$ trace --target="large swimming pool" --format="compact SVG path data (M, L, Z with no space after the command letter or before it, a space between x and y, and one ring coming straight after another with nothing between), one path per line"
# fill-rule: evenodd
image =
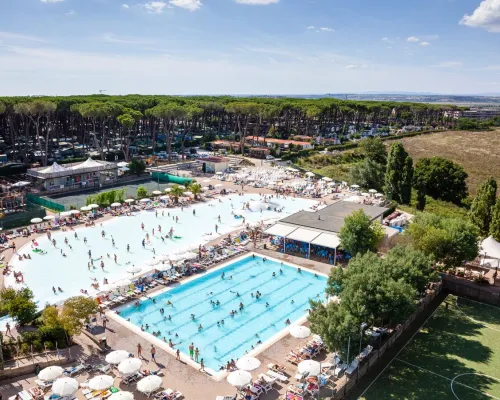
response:
M133 302L118 309L119 315L138 327L142 327L149 333L160 331L159 338L166 341L170 339L181 352L189 355L189 347L191 343L200 350L199 359L203 358L206 366L216 371L231 359L237 360L247 352L250 352L287 327L286 319L292 323L305 315L309 306L309 299L323 299L327 277L303 270L299 272L295 267L270 260L263 261L263 257L251 255L173 288L149 299L144 299L137 308ZM229 315L233 309L239 312L233 316ZM258 290L261 294L260 299L255 297ZM164 309L163 315L159 309ZM243 307L240 311L240 302Z
M282 218L301 209L307 209L317 202L299 198L285 198L271 199L272 204L261 204L259 195L247 194L243 196L232 195L183 209L159 209L157 216L154 211L142 211L133 216L121 216L107 221L94 227L79 227L74 231L55 231L51 237L56 240L56 248L51 244L45 235L37 239L39 248L47 252L43 255L34 252L29 244L18 250L18 254L30 254L32 259L19 261L16 256L11 262L15 270L24 273L24 284L30 287L41 308L47 303L58 303L71 296L79 295L82 288L92 294L96 292L89 286L95 278L101 285L106 277L110 283L131 275L126 272L127 267L134 265L148 269L147 261L161 254L170 254L188 246L203 244L215 236L215 225L218 224L218 234L230 232L242 226L242 219L235 219L233 213L244 216L247 222L255 222L272 218ZM177 239L163 241L159 232L159 225L164 236L172 228ZM14 287L21 287L21 283L16 283L14 277L11 275L6 277L6 285ZM96 268L88 269L89 251ZM243 203L251 203L251 210L242 210ZM150 237L143 248L142 241L146 239L147 233ZM284 207L283 212L275 212L274 208ZM104 270L100 268L101 257L104 264ZM117 257L117 263L113 262L115 253ZM59 286L64 292L56 291ZM267 206L271 206L272 210L266 210ZM217 222L220 214L222 222ZM101 237L104 229L106 237ZM126 251L129 244L131 251ZM51 290L54 285L56 293ZM74 237L76 231L79 238ZM144 230L140 229L143 222Z

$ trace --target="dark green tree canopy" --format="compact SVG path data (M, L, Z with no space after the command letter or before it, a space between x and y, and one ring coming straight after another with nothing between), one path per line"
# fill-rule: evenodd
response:
M500 242L500 198L498 198L495 204L492 208L491 217L492 217L490 226L490 230L489 234L496 240Z
M433 157L431 158L423 158L418 161L415 167L414 180L415 187L425 187L426 194L436 199L447 201L460 205L467 196L468 192L466 181L468 175L461 166L455 163L450 160L439 157Z
M394 200L401 204L409 204L411 197L411 191L413 175L413 161L400 142L392 144L388 155L385 178L385 193L389 200Z
M495 179L490 177L485 181L478 188L470 210L470 216L471 220L480 230L481 234L486 235L489 233L492 216L492 210L496 200L497 187L497 183Z
M353 256L359 253L363 253L376 250L378 245L383 238L383 229L379 223L371 223L370 218L365 214L363 210L358 210L345 218L344 223L339 234L342 248L349 252Z

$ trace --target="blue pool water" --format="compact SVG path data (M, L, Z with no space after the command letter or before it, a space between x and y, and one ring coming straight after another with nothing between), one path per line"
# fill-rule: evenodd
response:
M171 339L183 353L189 354L188 346L192 343L200 349L200 359L203 358L206 366L217 371L219 367L231 359L236 360L259 345L258 340L264 342L285 328L285 321L289 318L292 323L306 314L309 307L309 299L318 298L324 299L324 292L327 278L303 270L300 274L296 268L269 260L265 261L260 257L249 256L240 260L155 296L156 304L151 300L144 300L138 308L132 303L119 308L120 316L139 327L149 325L148 333L161 331L161 338ZM263 296L259 299L252 298L251 294L259 291ZM209 300L220 301L220 306L213 306ZM231 310L239 310L234 317L230 317ZM245 307L239 312L240 301ZM169 300L174 306L165 305ZM165 310L164 314L159 313L161 308ZM204 329L198 331L200 323ZM224 325L217 326L223 319ZM190 315L195 313L195 321ZM220 278L223 272L226 278ZM171 320L165 320L170 314ZM271 275L276 272L276 278Z
M218 224L218 234L228 233L242 226L242 219L235 219L231 212L245 217L247 224L270 218L282 218L303 209L307 209L317 202L299 198L282 198L271 200L276 208L285 207L282 213L259 208L259 195L247 194L243 196L233 195L182 209L160 209L157 217L154 211L142 211L133 216L122 216L106 221L101 226L76 228L78 239L74 237L74 232L54 231L52 235L57 247L53 247L45 235L37 239L39 248L48 253L44 255L33 253L30 244L18 250L18 254L30 254L32 259L19 261L15 256L11 262L16 271L23 271L25 284L33 290L36 299L42 308L46 303L58 303L69 297L79 295L81 289L88 290L89 294L97 293L90 287L93 278L102 285L105 277L110 283L129 276L126 271L129 265L141 266L145 270L153 268L147 265L147 261L160 254L170 254L190 245L197 246L208 241L206 233L215 233L215 225ZM164 235L172 228L179 239L162 241L158 231L159 224ZM12 274L6 277L6 284L16 288L21 287ZM89 250L97 268L88 270ZM151 241L143 248L142 242L148 232ZM252 210L243 210L244 202L250 202ZM52 286L61 287L63 292L53 293ZM105 264L104 272L100 267L100 256ZM105 239L100 236L103 229L106 233ZM172 219L175 215L180 219L177 223ZM118 257L116 265L113 260L115 253ZM66 237L69 241L67 245L63 242ZM113 247L111 236L116 241ZM130 244L130 253L125 249ZM142 222L145 226L144 232L141 228ZM221 222L216 219L220 214ZM88 238L85 244L83 237ZM65 253L66 257L61 254L61 250ZM193 208L197 212L193 216ZM154 236L151 229L155 230Z

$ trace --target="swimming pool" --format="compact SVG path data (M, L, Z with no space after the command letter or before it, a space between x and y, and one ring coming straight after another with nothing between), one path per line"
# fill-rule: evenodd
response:
M82 288L93 294L97 293L90 286L94 277L101 285L106 277L110 283L131 276L126 271L127 267L134 265L141 267L145 270L153 268L147 265L147 261L160 254L170 254L188 246L196 246L217 236L206 236L207 233L215 233L216 223L220 235L242 226L242 219L235 219L231 212L244 216L247 222L255 222L272 218L282 218L301 209L307 209L317 203L311 200L296 198L285 198L271 199L273 210L261 210L263 204L259 203L259 195L246 194L228 196L188 208L159 209L157 217L154 211L142 211L133 216L123 216L111 219L94 227L80 227L76 229L79 238L74 237L74 231L56 231L51 234L58 247L53 247L45 235L37 239L39 248L48 253L44 255L33 253L30 244L18 250L18 254L30 254L32 259L19 261L15 256L11 262L15 270L24 273L24 284L30 287L41 308L47 303L58 303L69 297L79 295ZM178 239L162 241L158 228L160 224L164 236L172 226ZM11 273L5 280L7 286L20 287ZM89 250L96 269L88 269ZM142 242L147 232L150 236L150 241L143 249ZM241 210L245 202L250 202L252 210ZM283 212L279 213L274 211L274 207L284 207ZM64 292L52 291L52 286L61 288ZM104 271L100 267L100 256L104 262ZM100 233L104 230L107 235L103 238ZM172 219L176 217L180 218L177 223ZM145 229L141 230L141 223L145 224ZM117 263L112 259L117 254ZM221 223L216 219L221 215ZM125 248L130 244L130 252ZM66 237L69 244L64 243ZM60 252L67 254L65 258ZM114 238L115 246L111 243ZM87 243L83 242L86 236Z
M133 302L118 308L119 316L138 327L143 327L147 333L161 332L159 338L166 341L170 339L181 352L189 355L189 347L191 343L200 350L199 359L203 358L206 366L214 371L232 359L237 360L247 352L257 351L259 346L287 327L285 322L288 318L292 323L307 314L309 299L324 298L327 277L303 270L299 273L296 267L268 259L264 261L260 255L250 255L178 286L171 288L149 299L143 299L138 307ZM255 296L258 290L262 294L258 300ZM233 309L239 312L233 316L229 315ZM212 304L220 301L220 305ZM243 307L240 311L240 302Z

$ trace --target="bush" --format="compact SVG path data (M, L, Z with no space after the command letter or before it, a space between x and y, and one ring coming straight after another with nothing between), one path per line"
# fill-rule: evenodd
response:
M145 187L141 186L140 186L137 191L137 196L139 199L144 198L147 196L147 189Z
M146 167L146 165L144 161L140 159L133 158L129 164L128 166L130 170L131 173L135 173L138 176L145 171Z
M55 349L55 345L54 342L49 341L45 341L44 344L44 345L47 350L51 350Z
M25 332L21 334L22 338L22 341L29 344L32 344L34 341L39 340L39 336L38 332L32 332L28 331L30 332Z
M26 355L30 354L31 352L31 346L27 343L22 343L20 347L20 353Z
M66 339L66 335L64 329L61 327L51 327L43 326L39 328L38 333L39 337L42 342L47 341L52 342L61 341L65 341Z

